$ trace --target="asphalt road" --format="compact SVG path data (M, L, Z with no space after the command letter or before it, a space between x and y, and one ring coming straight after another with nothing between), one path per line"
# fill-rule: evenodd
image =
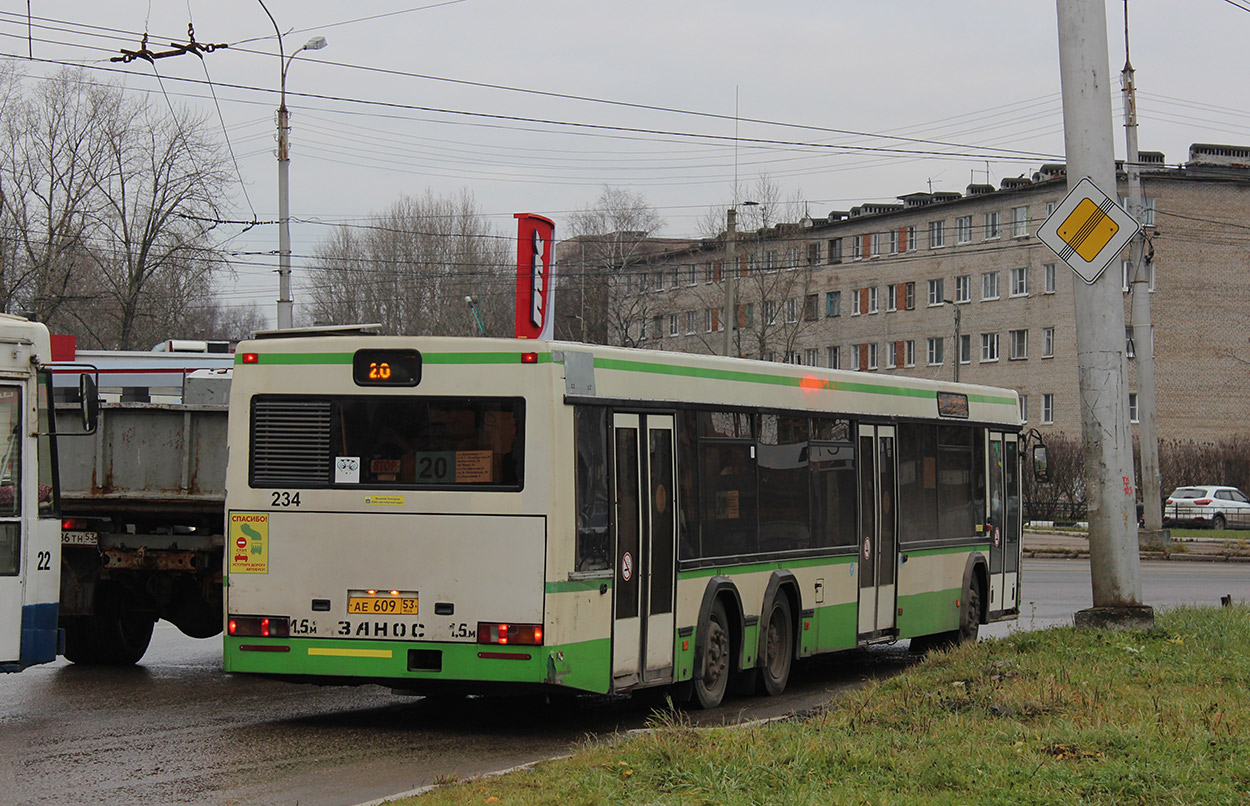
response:
M74 803L267 804L337 805L359 803L447 779L475 774L569 752L588 739L644 726L663 700L657 696L583 699L573 710L530 700L407 698L377 687L321 688L225 675L220 670L220 639L190 640L162 622L141 666L130 669L79 668L63 661L0 678L0 802L16 804ZM719 710L688 713L697 724L716 724L765 717L813 707L870 678L896 673L912 662L902 646L825 657L799 665L786 694L779 698L730 698ZM1071 622L1073 612L1091 604L1088 562L1076 560L1025 560L1025 608L1020 622L982 628L989 636ZM1221 595L1250 600L1250 565L1142 563L1146 602L1159 606L1187 603L1217 604Z

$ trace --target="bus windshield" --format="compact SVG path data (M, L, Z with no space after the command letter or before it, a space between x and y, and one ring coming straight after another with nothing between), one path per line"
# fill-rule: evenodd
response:
M268 486L272 470L288 464L281 459L292 450L325 458L305 465L309 472L298 482L308 485L396 487L499 486L520 489L523 477L523 399L426 397L389 395L381 396L336 396L324 398L259 397L253 409L253 486ZM311 418L323 421L326 428L316 427ZM307 443L325 440L321 447Z

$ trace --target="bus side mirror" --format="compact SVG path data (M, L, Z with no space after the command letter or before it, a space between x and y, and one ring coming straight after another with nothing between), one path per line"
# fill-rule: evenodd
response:
M1043 444L1035 444L1032 448L1033 473L1036 481L1041 482L1049 482L1047 447Z
M97 427L99 414L99 401L97 384L93 376L83 372L79 377L79 395L81 419L84 433L89 434L94 433Z

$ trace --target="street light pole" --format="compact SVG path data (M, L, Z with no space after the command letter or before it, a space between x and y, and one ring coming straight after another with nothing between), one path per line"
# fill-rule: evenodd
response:
M723 271L723 281L725 285L724 344L724 356L731 356L736 354L733 350L733 339L736 322L736 310L737 306L736 295L736 207L730 207L727 211L727 221L725 263Z
M292 328L293 312L293 303L290 290L290 277L289 188L289 114L285 101L285 85L288 68L296 55L305 50L320 50L328 44L324 37L318 36L312 38L288 57L284 56L282 33L272 15L261 0L260 4L274 26L279 47L280 71L280 102L277 112L277 138L279 230L279 298L277 304L277 325L279 329Z
M958 304L954 303L950 300L944 298L943 303L953 305L954 307L954 321L955 325L954 329L953 352L953 382L959 383L959 378L961 355L961 346L960 342L961 330L961 309Z

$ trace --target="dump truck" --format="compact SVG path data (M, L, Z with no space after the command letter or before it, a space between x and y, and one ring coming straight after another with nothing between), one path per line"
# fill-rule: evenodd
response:
M155 622L165 618L190 637L207 638L222 632L222 587L227 406L232 358L225 343L176 341L163 343L152 352L57 350L53 373L58 426L80 416L78 376L85 372L98 375L101 401L97 431L90 436L58 440L62 550L59 626L64 632L64 657L76 663L126 665L138 662L147 650Z

